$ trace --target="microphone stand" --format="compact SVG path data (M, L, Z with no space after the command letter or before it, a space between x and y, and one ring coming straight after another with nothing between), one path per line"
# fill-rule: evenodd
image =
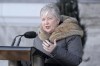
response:
M22 36L24 35L19 35L15 37L11 45L12 46L14 46L15 42L17 37Z
M21 39L23 36L24 35L21 35L16 46L18 47L20 43Z

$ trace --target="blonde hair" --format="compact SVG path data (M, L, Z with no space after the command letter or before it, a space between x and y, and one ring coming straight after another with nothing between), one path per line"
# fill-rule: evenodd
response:
M46 5L41 9L40 14L40 16L42 16L46 13L48 12L49 13L56 17L58 19L60 19L60 11L58 7L57 7L55 3L51 3Z

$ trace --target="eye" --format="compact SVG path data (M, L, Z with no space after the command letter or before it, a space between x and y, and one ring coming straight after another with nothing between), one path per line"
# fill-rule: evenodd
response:
M52 17L48 17L48 20L52 20Z

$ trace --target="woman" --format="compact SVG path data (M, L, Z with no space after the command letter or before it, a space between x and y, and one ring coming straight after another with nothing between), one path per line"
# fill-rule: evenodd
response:
M34 47L35 47L46 54L50 56L52 58L49 58L45 59L45 65L50 66L76 66L80 64L82 60L82 56L83 52L82 48L81 37L83 36L83 32L79 26L77 20L74 18L68 16L60 15L60 12L58 8L55 4L49 4L45 6L41 9L40 14L41 22L40 29L38 35L34 40Z
M40 14L41 22L40 29L38 35L34 40L34 42L33 46L44 53L48 55L49 57L45 59L45 65L43 66L77 66L81 63L82 59L83 50L82 49L81 37L83 36L83 32L79 26L77 20L74 18L68 16L60 15L60 12L58 8L55 4L49 4L45 6L41 9ZM23 61L20 62L22 63L19 62L18 66L30 66L31 64L31 62ZM17 64L16 63L12 61L12 63L10 60L10 66L15 65L13 64Z

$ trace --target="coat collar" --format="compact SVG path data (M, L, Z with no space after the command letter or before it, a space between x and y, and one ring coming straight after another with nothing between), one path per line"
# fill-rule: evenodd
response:
M51 35L50 35L43 31L41 27L40 28L39 34L38 35L40 39L44 41L45 40L50 40L52 42L55 40L53 39L59 40L73 35L80 35L82 38L83 34L83 31L78 24L77 20L74 18L67 16L62 15L61 17L61 21L64 22L60 24Z

